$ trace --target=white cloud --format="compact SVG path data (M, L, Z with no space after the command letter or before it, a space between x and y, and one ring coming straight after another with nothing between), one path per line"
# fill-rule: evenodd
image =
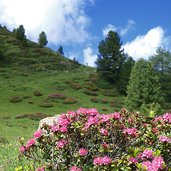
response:
M101 31L103 32L103 36L106 37L109 31L115 31L116 33L117 29L114 25L110 24L109 24Z
M120 35L123 36L127 34L128 32L129 31L134 27L135 23L135 21L133 20L128 20L127 26L126 27L121 29L120 31Z
M95 62L97 59L97 55L93 53L93 52L92 48L88 47L87 48L83 50L84 62L84 64L88 64L88 66L90 66L94 67L95 66Z
M135 26L135 21L133 20L128 20L126 27L116 27L115 25L109 24L102 30L104 38L105 37L106 37L109 31L113 31L118 32L121 36L125 36L132 28L133 30L134 24Z
M70 43L81 43L89 39L90 36L87 30L90 20L86 15L84 10L87 3L92 3L93 5L94 0L0 0L0 23L5 25L11 30L19 25L23 24L26 31L27 36L36 42L39 34L42 30L46 32L49 42L54 44L61 43L65 44Z
M164 31L162 27L158 26L158 27L153 28L150 30L144 35L140 35L136 37L133 41L129 42L127 42L124 46L123 44L124 51L134 58L136 60L140 58L149 59L147 58L154 54L155 54L156 50L159 46L163 45L163 43L167 43L164 41L166 40L164 36Z

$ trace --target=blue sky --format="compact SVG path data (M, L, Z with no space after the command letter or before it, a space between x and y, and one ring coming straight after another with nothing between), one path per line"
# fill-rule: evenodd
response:
M144 58L146 59L155 53L157 47L162 46L168 49L171 47L171 15L169 11L171 8L171 0L0 0L0 21L1 25L6 25L11 30L21 24L23 24L28 38L37 42L39 34L42 30L46 32L49 43L47 45L55 50L61 45L63 46L65 55L69 58L75 57L79 62L93 66L96 60L98 51L98 44L106 35L109 30L117 31L119 34L123 43L123 47L127 53L135 59Z

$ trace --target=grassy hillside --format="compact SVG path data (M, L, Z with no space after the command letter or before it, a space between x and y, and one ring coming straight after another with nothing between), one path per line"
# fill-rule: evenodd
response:
M119 96L116 90L110 89L106 90L98 87L98 83L94 68L84 66L74 62L47 48L40 48L38 44L28 41L27 46L23 46L22 42L16 40L14 34L4 29L0 29L0 50L1 54L0 59L0 114L0 142L22 136L28 137L37 129L39 120L47 116L57 115L57 114L71 110L75 110L81 107L85 107L89 108L93 107L97 108L100 112L112 112L120 108L123 104L123 98Z

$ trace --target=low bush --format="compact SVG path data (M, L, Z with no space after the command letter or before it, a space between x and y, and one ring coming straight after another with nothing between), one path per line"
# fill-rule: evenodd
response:
M33 120L38 120L48 117L48 115L43 113L35 113L33 114L21 114L15 117L15 119L20 119L27 118Z
M23 100L22 97L18 96L14 96L10 98L10 102L15 103L21 102Z
M85 94L93 96L98 96L98 93L95 91L93 91L86 89L84 91Z
M99 99L97 98L91 98L91 101L97 103L99 102Z
M34 170L44 171L46 170L61 171L132 171L137 170L146 171L171 171L171 114L167 113L156 117L151 117L143 115L138 112L133 113L129 113L126 109L122 109L121 112L115 112L111 114L99 114L96 109L89 109L81 108L76 111L70 111L65 114L61 114L58 119L54 121L54 125L49 126L44 124L41 129L34 133L34 137L30 139L25 144L22 140L21 143L19 161L30 160L34 161Z
M44 101L40 104L38 105L41 107L53 107L53 103L46 101Z
M109 103L108 99L104 98L102 100L101 98L101 103Z
M116 90L103 90L102 93L103 95L108 96L114 97L119 95L118 91Z
M67 97L63 94L53 93L54 94L49 94L48 97L54 99L65 99Z
M67 97L63 102L63 104L73 104L77 103L77 100L71 97Z
M33 91L34 96L42 96L42 93L38 90L34 90L36 91Z
M82 86L78 83L72 83L71 82L70 87L76 90L78 90L82 88Z

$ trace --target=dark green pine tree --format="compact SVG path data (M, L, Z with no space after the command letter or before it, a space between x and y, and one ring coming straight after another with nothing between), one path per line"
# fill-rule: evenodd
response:
M23 25L18 25L20 26L16 29L14 29L14 33L15 33L17 39L23 41L25 41L26 37L25 34L25 30Z
M110 31L109 32L106 38L100 42L98 47L99 51L99 53L98 58L96 62L97 68L97 72L101 78L107 80L108 82L116 84L118 82L121 69L122 66L125 59L124 57L122 47L121 49L122 44L119 36L116 32Z
M63 47L60 45L57 52L64 56Z
M127 87L127 95L125 99L125 104L128 109L133 110L140 110L142 106L149 106L149 105L154 103L156 104L160 103L161 95L160 87L159 78L155 72L151 63L142 59L139 59L135 64L132 69L128 86Z
M46 46L48 42L46 34L43 30L39 35L38 44L39 42L40 47Z

